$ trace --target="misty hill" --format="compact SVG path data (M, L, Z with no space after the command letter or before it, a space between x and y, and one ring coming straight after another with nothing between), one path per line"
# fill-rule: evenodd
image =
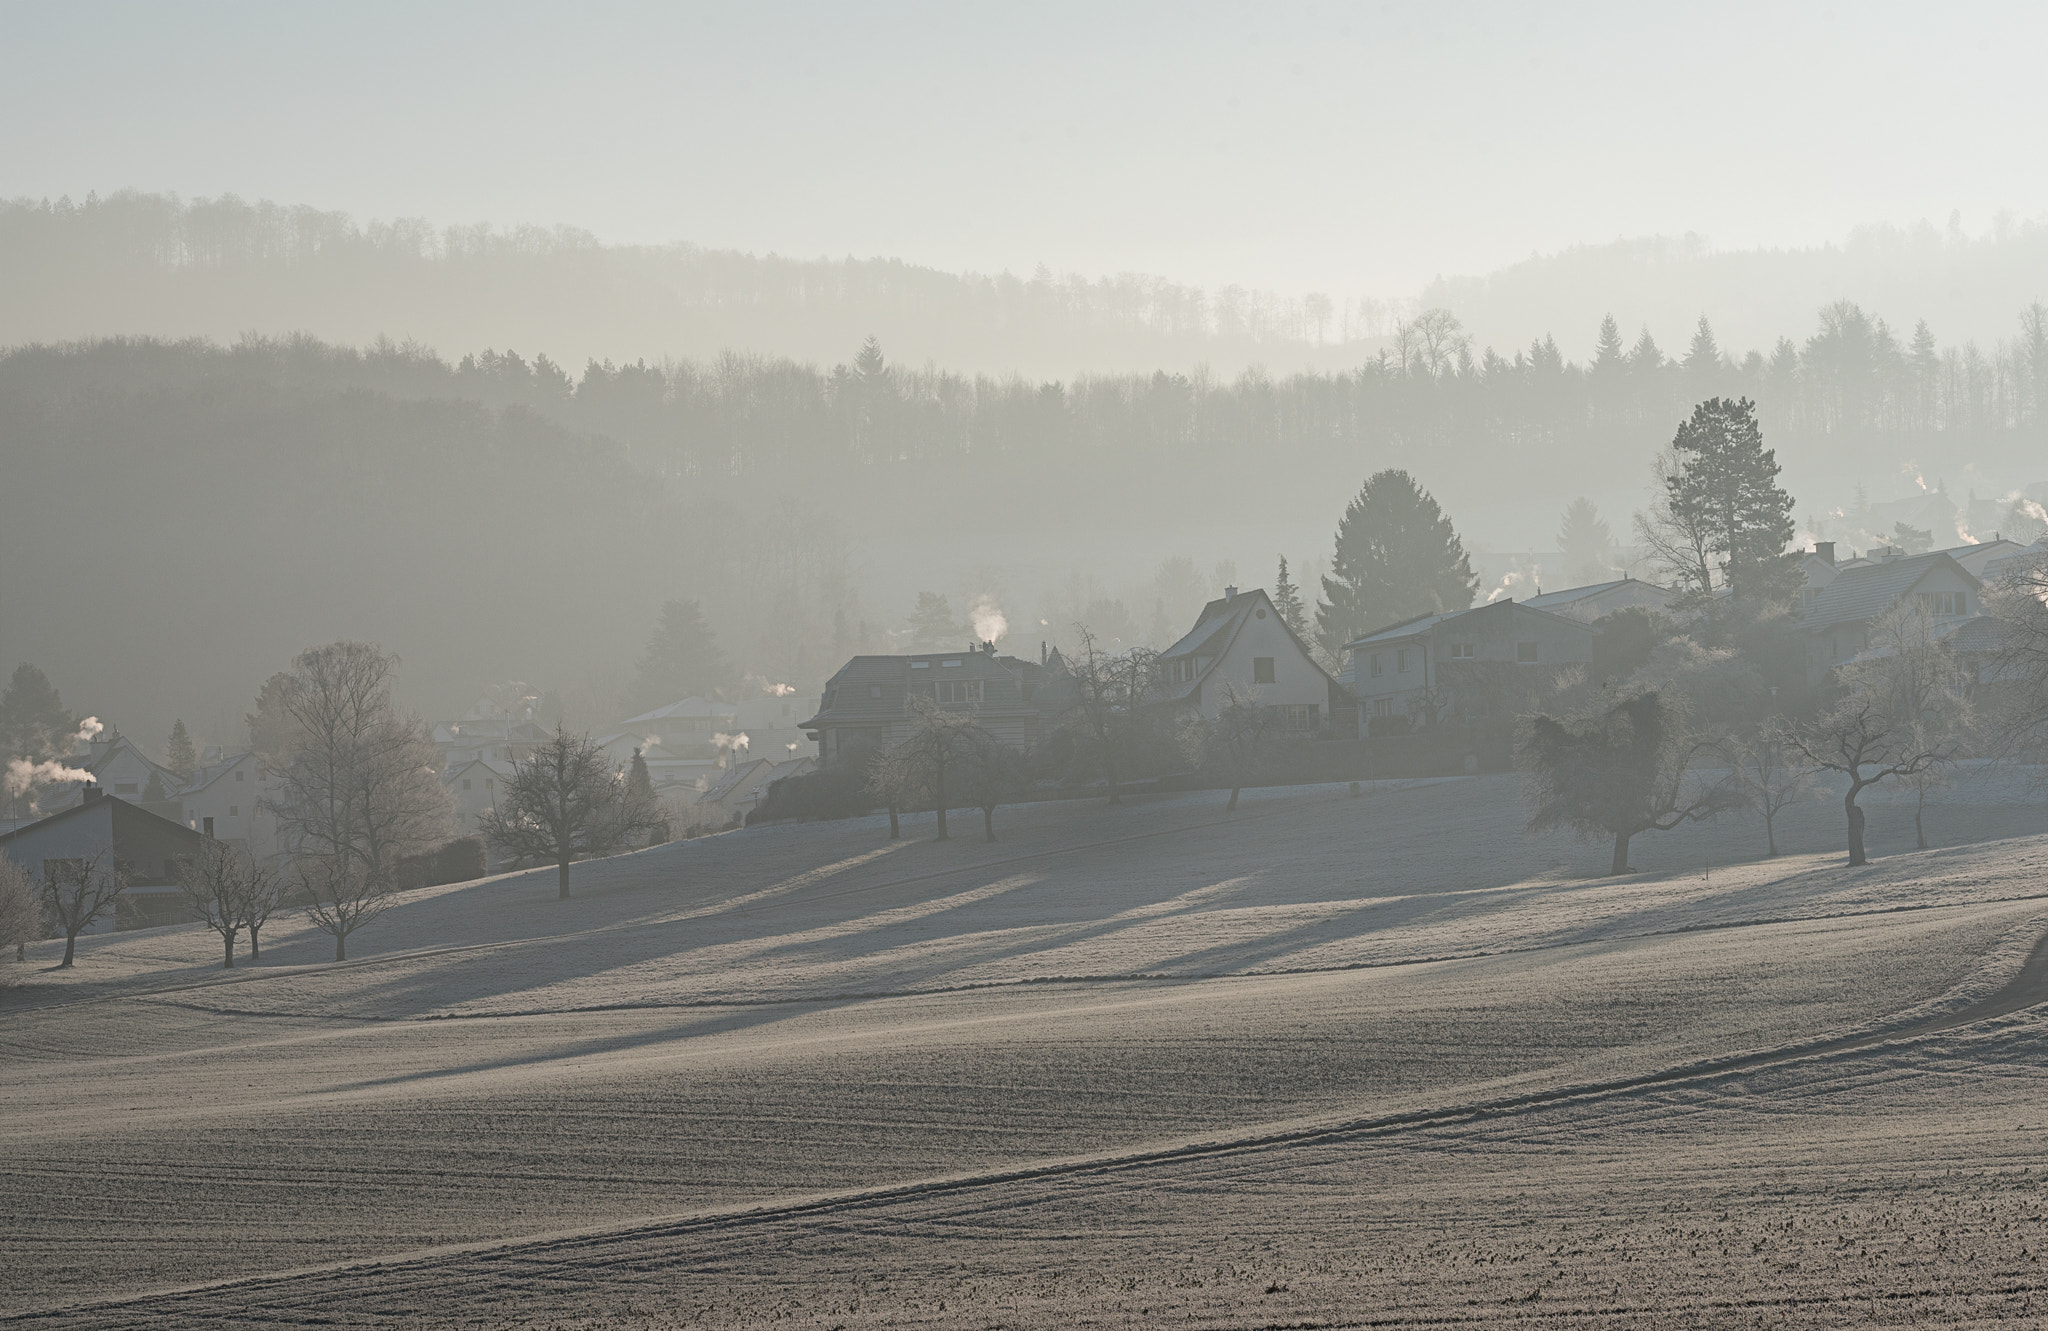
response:
M618 246L571 228L435 227L416 219L358 224L342 213L225 198L196 201L127 191L84 202L0 201L0 345L118 335L231 340L247 332L276 335L304 332L352 345L387 337L443 349L503 346L550 354L574 368L589 359L710 358L732 348L830 363L875 334L908 364L934 360L952 369L1062 376L1079 371L1130 371L1211 363L1231 373L1255 361L1293 368L1356 358L1322 342L1381 331L1386 311L1371 301L1354 311L1230 287L1214 294L1152 276L954 275L891 258L801 259L677 246Z

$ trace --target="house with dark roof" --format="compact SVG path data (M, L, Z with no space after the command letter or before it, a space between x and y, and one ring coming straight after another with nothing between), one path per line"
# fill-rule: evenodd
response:
M1421 616L1373 631L1345 645L1346 682L1359 701L1364 728L1398 718L1427 723L1451 719L1476 719L1498 710L1505 698L1540 692L1536 685L1569 667L1591 664L1595 628L1585 620L1503 599L1470 609Z
M1627 577L1621 579L1536 595L1522 600L1518 604L1590 623L1623 609L1638 608L1660 611L1667 609L1673 596L1669 590L1654 583Z
M817 745L821 764L895 744L908 736L913 721L911 698L922 698L948 710L972 712L980 724L1003 743L1026 748L1038 739L1040 712L1031 701L1043 669L1040 664L996 655L992 643L952 652L854 656L827 682L816 713L799 726Z
M97 785L84 785L79 803L0 835L0 857L15 862L40 884L59 862L107 855L128 881L111 922L95 925L95 931L107 928L134 928L180 921L190 916L187 901L177 880L181 863L197 856L205 838L199 833L120 798L102 794Z
M1289 628L1263 588L1241 592L1231 586L1223 597L1206 603L1190 631L1158 655L1155 697L1162 703L1194 711L1214 721L1233 694L1271 710L1283 731L1308 735L1324 734L1335 725L1348 725L1352 700L1342 684L1319 665L1307 645Z
M1809 678L1817 684L1832 668L1871 649L1871 623L1909 597L1917 597L1937 621L1962 621L1983 614L1981 582L1945 550L1920 555L1890 558L1839 569L1831 581L1800 609L1800 626L1808 641Z

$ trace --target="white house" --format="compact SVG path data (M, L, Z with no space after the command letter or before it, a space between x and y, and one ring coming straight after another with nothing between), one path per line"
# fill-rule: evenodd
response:
M1345 644L1347 683L1359 701L1367 727L1374 718L1413 717L1450 712L1477 715L1477 694L1498 691L1486 677L1504 670L1538 671L1591 663L1595 628L1584 620L1504 600L1471 609L1428 615L1391 625ZM1461 688L1473 696L1460 698Z
M494 806L503 784L512 774L513 766L509 763L479 758L447 767L441 775L442 784L452 797L452 821L461 835L477 834L480 817Z
M1921 555L1890 558L1841 569L1814 598L1802 605L1800 620L1809 642L1809 677L1817 682L1836 665L1854 658L1871 647L1870 624L1909 596L1918 597L1937 621L1960 621L1982 614L1982 583L1947 552L1939 551Z
M177 795L185 826L211 838L242 843L255 853L266 855L277 852L278 831L274 817L260 807L264 796L276 782L266 774L258 757L252 752L223 758L195 770L192 779Z
M1351 700L1342 684L1319 666L1306 644L1289 629L1263 588L1242 592L1231 586L1222 598L1206 603L1192 629L1158 656L1157 697L1167 703L1191 708L1213 721L1234 694L1273 709L1285 731L1314 735L1329 729L1334 715L1347 711Z

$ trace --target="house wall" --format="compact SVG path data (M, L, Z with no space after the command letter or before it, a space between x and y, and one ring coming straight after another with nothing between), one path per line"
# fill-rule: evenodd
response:
M1854 657L1870 647L1870 620L1846 621L1814 630L1810 651L1810 679L1817 683L1833 667ZM1958 568L1937 562L1918 581L1908 596L1923 595L1931 597L1939 593L1962 593L1963 613L1940 616L1940 622L1947 623L1983 613L1980 589L1972 584L1968 576Z
M203 788L180 794L181 822L190 829L204 832L207 818L214 819L213 834L217 839L247 844L254 853L271 854L277 850L277 830L274 818L259 807L267 789L260 776L260 764L253 754L244 756L236 765Z
M450 773L444 781L453 802L452 819L456 833L465 836L478 834L480 817L495 806L502 778L492 769L479 765L472 765Z
M1244 621L1209 674L1204 677L1198 706L1205 719L1216 720L1227 702L1227 683L1256 698L1261 707L1314 706L1318 724L1329 722L1331 697L1328 679L1303 652L1272 610L1262 604ZM1271 683L1255 682L1255 661L1260 658L1272 659L1274 677Z
M46 859L85 858L111 850L128 871L131 885L118 914L105 917L86 932L108 932L121 923L167 923L185 916L183 895L170 881L170 858L197 853L197 838L164 821L133 810L122 816L118 837L116 831L117 803L103 798L95 806L44 826L23 831L0 846L0 854L24 868L40 886Z
M1411 638L1354 650L1354 692L1360 701L1362 724L1376 715L1403 715L1434 686L1441 691L1441 666L1464 661L1520 664L1520 644L1535 643L1538 668L1591 662L1594 630L1585 622L1516 606L1507 614L1474 614L1442 622ZM1382 673L1375 679L1369 666L1374 653L1381 657ZM1458 645L1470 645L1470 657L1456 655ZM1401 651L1407 651L1407 670L1401 669Z

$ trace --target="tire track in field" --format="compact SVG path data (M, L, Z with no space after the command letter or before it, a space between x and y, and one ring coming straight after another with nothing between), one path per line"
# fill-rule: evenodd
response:
M1017 1184L1126 1173L1181 1162L1383 1137L1483 1121L1901 1043L2017 1012L2048 1002L2048 933L2042 934L2008 983L1973 1003L1902 1028L1855 1033L1802 1044L1702 1061L1646 1074L1361 1119L1280 1129L1130 1152L1054 1160L1008 1168L717 1210L436 1248L0 1315L0 1325L131 1325L147 1321L210 1323L222 1318L222 1299L232 1299L247 1320L287 1324L301 1314L332 1322L341 1301L367 1293L387 1306L413 1306L404 1297L413 1290L445 1300L471 1287L501 1299L521 1288L615 1266L645 1266L663 1248L690 1235L878 1209L899 1203ZM1395 1315L1383 1321L1316 1323L1333 1327L1417 1324ZM1433 1317L1430 1323L1457 1324L1457 1318Z

